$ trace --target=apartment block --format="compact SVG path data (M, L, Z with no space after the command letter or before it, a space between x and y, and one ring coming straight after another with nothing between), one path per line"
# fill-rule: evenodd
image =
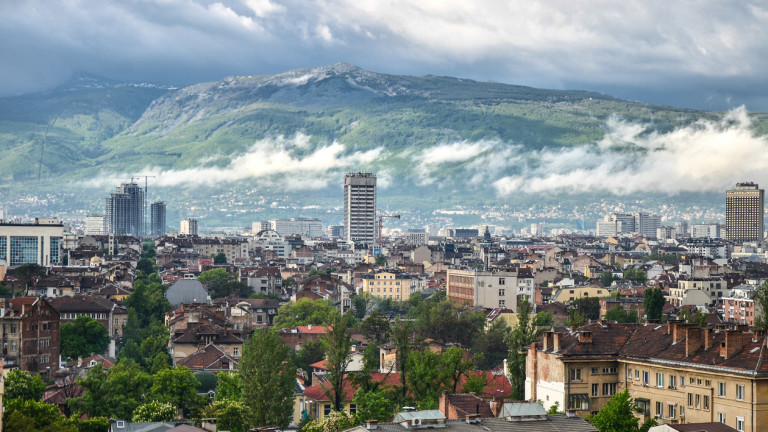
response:
M486 271L462 269L448 269L446 287L447 291L446 295L449 300L472 307L495 308L507 308L517 312L518 288L518 273L509 271Z

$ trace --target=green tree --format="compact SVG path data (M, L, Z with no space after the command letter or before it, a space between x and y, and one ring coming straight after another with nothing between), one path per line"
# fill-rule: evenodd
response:
M19 287L22 289L27 289L29 286L29 282L31 282L33 278L37 276L41 276L44 272L43 267L35 263L27 263L23 264L15 269L15 273L18 279L19 283Z
M229 274L227 271L221 268L203 271L197 279L201 282L209 283L209 295L213 298L226 297L234 295L244 297L248 297L253 293L253 289L245 283L234 280L234 275Z
M488 384L487 377L485 373L468 373L467 378L464 384L463 389L463 393L474 393L480 395L484 393L486 388Z
M349 329L349 324L351 315L346 314L344 315L336 315L334 320L326 331L321 340L325 348L326 358L326 364L328 371L327 375L330 386L325 389L327 396L331 399L333 410L342 411L345 397L344 390L344 382L347 372L347 368L351 360L351 337Z
M324 359L325 357L326 348L322 340L308 340L301 348L298 352L292 352L291 355L293 363L295 366L310 374L310 380L311 378L311 369L310 365Z
M467 377L470 375L470 371L474 370L475 364L471 356L460 347L454 346L443 351L440 357L442 369L444 370L444 374L447 378L447 385L452 393L458 393L458 386L462 376Z
M46 403L34 400L27 400L18 398L16 399L4 400L4 430L21 432L48 431L54 431L59 432L69 431L76 432L75 425L66 425L66 419L61 413L56 405Z
M614 277L612 273L610 272L603 272L600 277L600 281L604 287L608 287L611 286L612 282L614 281Z
M222 252L218 252L214 257L214 264L227 264L227 259L226 255Z
M177 367L162 370L156 373L153 378L153 383L150 392L150 397L155 400L172 404L174 407L182 409L187 418L191 418L203 404L202 397L197 394L196 389L199 383L190 370L185 367Z
M490 370L502 364L507 357L509 349L506 340L511 330L505 320L498 319L493 322L488 330L483 333L477 338L472 346L472 351L475 356L476 365L479 370Z
M60 332L61 354L63 358L74 359L81 356L86 357L92 354L103 354L109 345L110 339L108 330L104 325L88 316L82 314L73 321L61 325Z
M609 321L615 321L618 323L633 323L637 322L638 318L636 311L629 312L619 305L617 305L606 312L605 319Z
M303 432L341 432L355 425L354 419L349 415L342 411L332 411L329 415L322 419L312 420L303 427Z
M377 345L381 344L388 339L391 333L391 326L388 318L380 312L373 312L360 323L360 329L363 335L367 340L372 341Z
M242 381L239 374L235 372L222 372L217 375L218 380L215 395L215 400L219 401L227 399L228 400L238 401L242 400Z
M144 274L148 275L156 272L157 270L154 259L148 258L140 258L137 264L136 269L143 272Z
M383 254L379 254L378 256L377 254L375 261L375 265L381 267L387 267L388 264L387 259Z
M46 385L42 378L38 375L31 376L28 372L17 369L12 369L5 378L5 392L3 396L4 400L16 399L29 400L33 400L37 401L41 400L44 393Z
M447 389L447 377L442 369L441 360L440 356L428 348L420 351L413 351L408 357L407 364L409 372L407 376L407 380L409 392L418 405L419 409L424 410L437 408L440 395L443 389Z
M686 323L695 324L701 327L707 327L708 325L707 319L708 315L697 309L692 313L690 309L683 309L680 314L680 319L686 322Z
M526 298L520 304L518 308L518 322L508 337L507 342L510 350L508 358L509 378L512 385L513 395L513 399L518 400L524 399L524 386L526 375L525 367L526 361L526 353L531 344L537 340L539 332L530 315L530 304Z
M89 369L86 376L77 380L78 385L86 392L80 397L69 399L68 404L72 411L84 414L90 417L103 417L123 419L130 419L138 406L142 404L152 385L152 377L148 374L136 363L129 361L122 361L111 368L108 375L104 372L103 368L98 365Z
M644 301L644 307L647 318L653 320L661 320L663 312L663 308L666 301L663 293L660 288L647 288L645 292Z
M352 312L357 320L361 321L370 313L372 308L374 304L374 298L370 293L366 292L360 292L360 293L352 297Z
M633 415L636 410L635 402L631 397L627 388L623 392L615 394L603 407L598 413L587 417L587 418L596 428L602 432L645 432L651 427L657 424L655 419L650 419L640 426L638 418Z
M755 304L755 328L759 330L768 330L768 280L761 285L761 286L756 289L754 300Z
M383 389L378 389L367 391L363 388L359 388L353 399L357 409L355 417L357 424L362 424L371 419L383 422L391 420L394 416L395 407L392 400L389 390Z
M339 311L335 307L325 300L314 300L307 298L303 298L295 302L289 302L279 308L278 313L274 320L274 329L294 327L302 325L328 325L339 315Z
M411 321L406 320L402 320L398 317L395 321L392 331L391 343L393 344L397 354L396 359L396 367L400 374L400 385L397 391L394 395L396 404L400 406L404 406L408 404L408 375L410 371L407 361L411 354L414 348L414 344L412 336L413 327Z
M276 425L284 428L290 423L292 416L296 375L296 368L290 362L290 350L273 331L258 330L244 343L242 356L239 363L239 373L241 377L243 386L243 401L253 414L251 426L258 426Z
M243 402L236 400L226 399L224 400L217 400L203 410L203 416L207 418L216 418L217 429L224 431L237 432L247 432L249 429L249 414L248 409Z
M581 314L587 319L592 320L598 320L600 317L600 311L599 298L595 297L585 297L574 300L575 301L571 302L570 309L575 310Z
M176 407L171 403L156 401L150 401L136 408L136 409L131 420L133 422L161 422L173 420L176 417L177 411Z
M449 342L458 343L464 346L470 346L482 334L485 323L485 317L483 313L466 308L448 300L433 301L429 299L417 307L409 310L409 316L413 317L415 321L414 325L423 338L430 338L444 344Z
M534 320L534 324L538 327L550 327L554 325L554 315L550 312L546 311L544 312L540 312L535 315Z

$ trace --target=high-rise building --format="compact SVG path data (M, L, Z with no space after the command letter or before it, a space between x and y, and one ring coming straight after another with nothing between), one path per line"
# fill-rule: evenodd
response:
M123 183L113 194L112 192L106 200L106 208L104 220L104 230L105 234L141 236L144 232L144 190L135 183Z
M323 234L323 228L322 221L316 218L292 218L290 219L279 219L269 220L270 228L281 236L296 235L296 234L308 237L321 237Z
M347 173L344 182L344 237L346 241L373 246L376 238L376 177L371 173Z
M166 231L166 204L162 201L158 201L151 204L151 215L150 222L151 220L150 235L154 237L165 235Z
M737 242L760 241L763 239L764 218L764 190L760 189L757 184L749 182L736 184L735 188L726 191L726 238Z
M661 220L659 216L641 212L633 213L635 222L634 221L635 231L647 238L656 238L657 234L657 229L660 225Z
M105 219L103 215L90 215L85 218L85 224L84 235L90 236L95 235L104 235L104 228L105 224L104 221Z
M35 263L42 266L56 265L61 263L61 246L64 229L63 224L56 218L35 218L34 223L0 223L0 263L13 267L31 263Z
M181 221L180 226L180 234L185 235L191 235L198 236L198 223L196 219L189 218Z

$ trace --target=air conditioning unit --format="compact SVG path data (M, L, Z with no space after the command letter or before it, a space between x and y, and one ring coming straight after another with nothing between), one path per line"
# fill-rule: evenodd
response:
M420 426L421 424L422 419L420 418L413 418L411 421L411 425L414 426Z

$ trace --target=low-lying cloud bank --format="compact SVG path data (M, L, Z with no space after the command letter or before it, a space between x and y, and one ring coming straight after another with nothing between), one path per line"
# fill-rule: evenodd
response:
M177 171L150 167L138 174L155 176L153 186L188 186L213 185L252 180L268 185L279 185L289 190L312 190L338 184L346 171L374 169L379 174L381 187L385 188L405 178L419 185L466 184L468 188L481 189L491 185L500 196L524 193L559 192L581 193L606 191L614 194L704 192L720 191L736 182L744 180L763 182L768 165L768 137L755 135L746 109L740 108L729 112L717 121L701 121L664 133L655 131L650 125L625 121L614 116L606 122L606 133L601 141L574 147L525 151L524 146L493 140L442 143L419 151L378 148L364 151L348 152L342 143L334 142L313 148L307 135L261 139L244 153L234 157L224 166L199 166Z

